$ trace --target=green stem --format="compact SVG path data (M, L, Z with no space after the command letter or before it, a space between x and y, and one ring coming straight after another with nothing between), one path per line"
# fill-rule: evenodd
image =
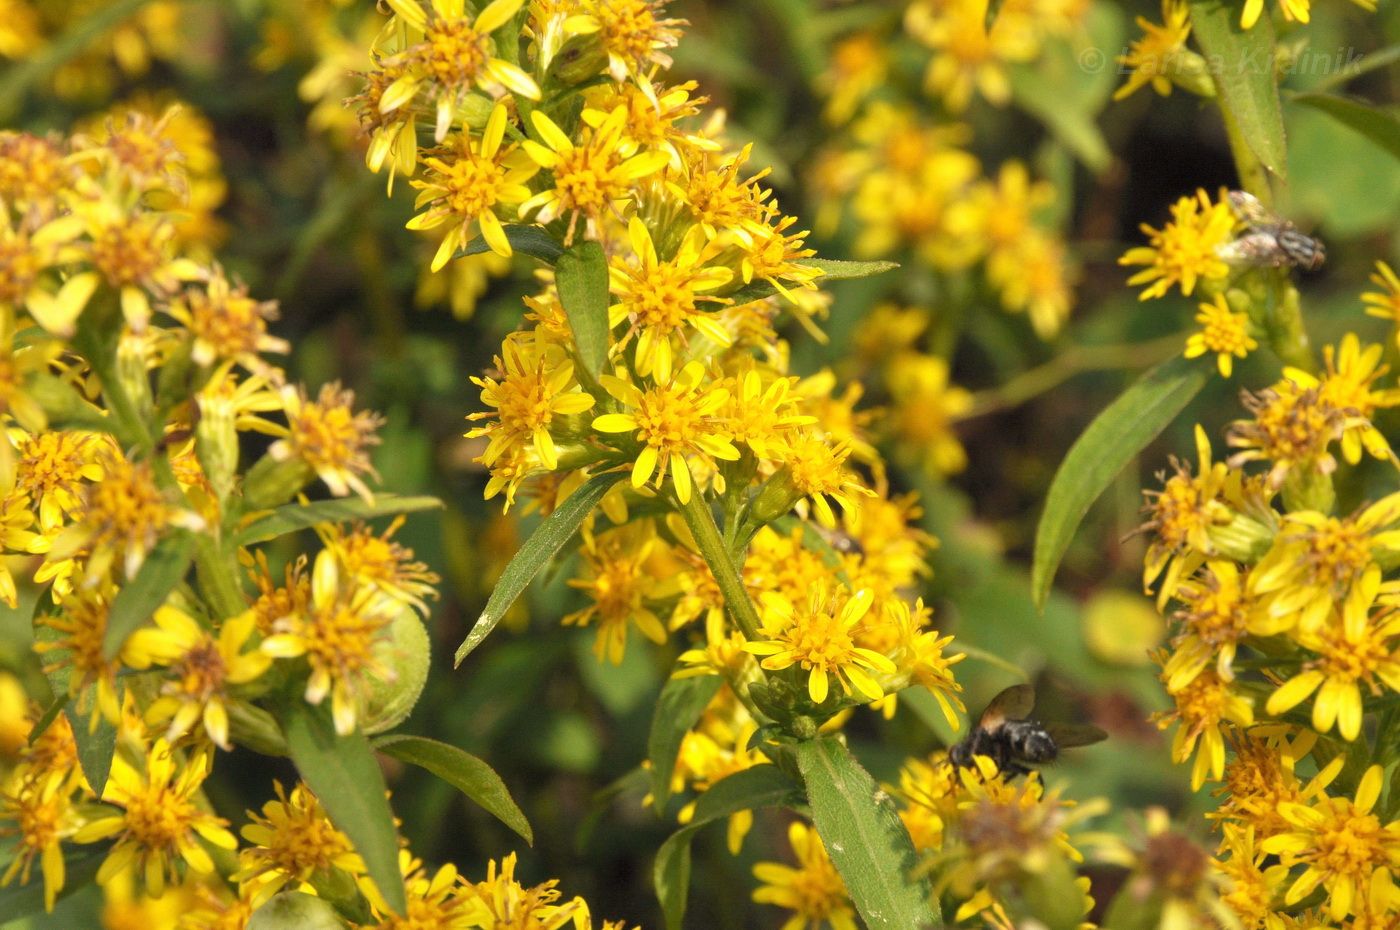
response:
M1242 189L1253 195L1267 207L1272 205L1273 197L1266 170L1249 145L1236 119L1227 106L1222 103L1220 108L1231 151L1236 167Z
M680 504L680 511L694 539L701 555L705 559L723 594L731 613L746 637L753 642L761 638L759 617L744 585L740 574L721 537L706 500L698 491L694 491L687 502Z
M1270 290L1272 298L1266 316L1266 332L1272 349L1286 364L1310 373L1316 373L1319 369L1303 319L1298 291L1289 278L1287 269L1278 269L1270 273Z
M225 549L221 538L212 533L199 536L196 545L196 565L200 591L221 620L237 616L247 609L248 601L243 591L236 561Z

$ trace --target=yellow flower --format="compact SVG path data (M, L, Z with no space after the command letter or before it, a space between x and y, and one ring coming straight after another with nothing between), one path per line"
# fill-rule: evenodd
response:
M1124 99L1149 82L1159 95L1166 96L1171 93L1171 83L1168 74L1182 56L1186 41L1190 33L1189 11L1185 3L1178 0L1162 0L1162 25L1156 25L1140 15L1135 21L1144 33L1142 37L1132 42L1128 53L1118 57L1118 63L1133 68L1126 82L1114 94L1114 100Z
M358 708L373 680L392 680L393 674L376 645L387 636L389 625L403 608L397 600L346 576L335 553L324 549L316 558L312 573L311 600L302 613L281 618L273 623L273 634L262 641L261 650L275 658L294 658L305 655L312 670L304 691L307 702L318 707L329 693L332 699L332 714L337 734L346 735L355 729Z
M36 507L41 533L48 535L61 528L67 520L82 511L85 484L101 481L105 474L103 453L111 448L111 438L78 430L48 430L32 434L12 429L9 434L16 447L16 489L31 499Z
M678 498L684 504L690 500L692 481L685 455L692 455L710 467L715 459L733 461L739 458L739 452L732 444L723 418L718 415L729 399L729 392L722 388L701 386L706 372L699 361L689 363L665 383L658 384L644 393L631 383L610 375L600 375L600 382L608 393L634 411L626 414L605 414L593 419L593 429L606 433L635 433L642 446L632 469L631 480L633 487L640 488L655 474L658 487L669 472Z
M1232 373L1233 357L1245 358L1249 352L1258 347L1257 341L1250 336L1250 326L1247 313L1231 313L1223 294L1216 294L1213 303L1203 303L1199 305L1200 311L1195 318L1202 326L1202 331L1188 337L1184 355L1188 358L1195 358L1209 351L1217 354L1218 368L1222 377L1229 378Z
M1132 248L1119 259L1120 265L1145 265L1149 266L1128 279L1128 285L1149 284L1140 295L1141 300L1163 296L1174 285L1179 284L1184 295L1191 295L1198 281L1216 282L1229 275L1229 267L1216 251L1229 241L1236 223L1235 215L1225 197L1213 204L1205 190L1198 190L1195 197L1181 197L1172 208L1172 220L1159 231L1145 224L1141 228L1150 238L1149 246Z
M1049 339L1057 334L1069 317L1073 299L1072 284L1077 273L1067 260L1064 245L1059 239L1031 227L1013 245L995 251L987 261L988 278L1000 289L1003 307L1012 312L1027 311L1032 327L1040 338Z
M1173 712L1153 715L1159 727L1164 729L1175 720L1177 727L1172 746L1172 759L1180 765L1196 753L1192 772L1192 788L1197 791L1208 777L1217 780L1223 776L1225 765L1225 743L1222 726L1228 724L1246 727L1253 725L1253 708L1249 699L1231 690L1231 683L1221 678L1213 668L1206 667L1178 691L1171 693L1178 708Z
M1288 831L1263 840L1258 847L1264 853L1278 855L1286 866L1303 865L1306 869L1290 886L1284 898L1285 905L1296 904L1320 885L1327 891L1325 908L1334 920L1343 921L1349 914L1367 912L1388 915L1400 906L1390 871L1400 855L1400 820L1384 824L1373 810L1384 785L1384 769L1378 765L1370 766L1359 781L1354 800L1327 795L1326 789L1341 773L1346 757L1340 755L1322 769L1304 790L1306 802L1283 802L1278 811L1290 826Z
M133 668L144 669L153 664L168 666L174 678L165 678L160 685L161 696L148 707L145 717L147 724L155 727L168 722L165 739L173 744L199 721L210 740L224 750L232 749L228 739L227 687L249 683L263 674L272 663L272 656L255 649L246 653L242 649L256 629L256 614L250 610L222 622L217 638L180 609L165 604L154 613L156 628L140 628L129 637L123 656Z
M420 192L415 206L428 208L408 222L407 227L416 230L433 229L454 220L431 262L431 271L439 271L467 241L471 224L476 223L482 236L495 254L509 258L513 252L497 212L503 206L516 206L527 200L531 194L526 182L540 169L514 144L501 148L507 119L506 108L498 103L490 115L479 139L473 140L464 134L456 148L440 157L428 157L423 160L428 178L410 182Z
M118 588L108 579L99 584L78 587L58 602L56 612L36 617L36 641L34 647L43 659L45 673L67 674L69 696L78 698L74 710L90 713L90 729L95 729L99 712L108 722L115 724L121 720L121 705L116 676L123 663L119 659L107 660L103 645L111 602Z
M405 523L406 517L401 514L394 518L380 535L376 535L365 525L357 522L349 532L340 524L318 524L315 528L327 549L336 555L346 576L355 583L373 588L407 606L413 607L426 617L429 611L426 599L439 596L434 586L441 580L437 574L430 571L425 563L413 560L414 551L390 539Z
M753 901L782 907L795 912L784 924L782 930L818 930L824 921L835 930L857 930L854 911L843 881L832 863L817 832L798 820L789 825L788 838L799 864L796 868L773 862L760 862L754 866L754 875L764 884L752 893Z
M571 16L566 28L574 34L597 36L607 55L609 76L620 85L631 77L640 78L652 71L654 66L669 70L673 62L666 50L677 45L681 34L680 30L672 27L686 25L686 20L660 18L664 0L610 0L600 3L580 4L580 11Z
M816 587L799 608L781 594L766 592L761 596L764 612L762 634L769 639L745 644L745 652L765 657L760 664L773 672L797 664L808 671L808 694L814 704L823 704L829 693L829 678L834 677L846 696L859 701L874 701L885 697L883 687L863 669L889 674L896 672L895 664L884 655L856 645L855 640L873 599L867 590L848 596L842 591L830 592Z
M1280 7L1286 20L1306 23L1310 21L1310 0L1280 0ZM1250 29L1257 21L1263 10L1264 0L1246 0L1241 17L1241 28ZM1376 6L1375 0L1352 0L1359 6L1371 12L1375 12Z
M618 665L624 656L628 624L633 624L649 639L659 644L667 640L666 629L651 608L652 602L673 593L647 570L646 565L654 547L655 537L649 534L639 539L638 534L620 529L600 539L586 530L581 550L587 566L587 580L569 579L569 585L587 592L594 602L591 606L562 618L562 624L584 626L597 620L598 626L594 650L600 662L605 658Z
M788 438L797 428L818 423L817 417L799 414L796 408L801 398L793 392L794 378L775 378L764 388L762 375L756 370L749 370L738 381L731 393L727 413L734 441L746 445L757 457L771 461L782 461Z
M1376 271L1371 274L1370 280L1382 288L1381 292L1366 292L1361 295L1361 300L1366 305L1365 312L1369 315L1391 320L1396 327L1394 331L1398 346L1400 346L1400 279L1386 262L1376 261Z
M248 297L246 286L233 287L221 269L215 268L203 289L190 288L167 306L167 312L187 327L193 340L192 359L199 365L209 366L226 359L236 361L250 371L266 375L271 367L259 357L262 352L287 353L292 348L287 341L267 334L267 321L277 319L276 302L260 302Z
M239 851L239 870L230 878L254 889L250 902L256 907L288 885L295 891L314 873L337 868L353 874L364 873L365 866L349 839L331 824L319 801L304 784L298 783L289 797L280 782L274 781L275 799L264 803L261 814L249 812L250 822L240 831L244 839L254 845Z
M1174 693L1181 691L1212 662L1219 677L1226 681L1234 680L1233 665L1239 644L1247 635L1277 632L1269 626L1267 614L1252 595L1236 564L1226 560L1208 560L1200 573L1176 586L1174 595L1183 605L1176 615L1181 624L1181 632L1172 640L1171 656L1162 670L1168 691Z
M1382 345L1372 344L1362 351L1358 337L1353 333L1346 333L1338 347L1323 346L1325 373L1321 379L1294 367L1285 367L1283 376L1305 390L1317 388L1320 402L1347 414L1348 420L1341 438L1343 456L1351 464L1359 463L1363 449L1376 458L1394 460L1394 455L1386 439L1372 423L1377 411L1400 404L1400 389L1373 390L1370 385L1390 372L1389 366L1380 364L1383 352Z
M874 492L861 485L857 476L844 465L851 452L851 443L843 442L833 447L824 439L809 435L794 437L789 443L782 458L788 478L797 494L809 498L818 521L828 528L836 526L835 515L827 498L835 500L848 515L856 509L855 495L867 497L874 496Z
M560 353L519 338L508 338L503 345L504 363L499 355L495 360L501 379L471 377L472 382L482 388L481 401L497 411L469 414L470 421L496 417L496 422L469 430L466 437L490 436L490 441L479 461L492 466L510 450L529 445L547 470L558 468L557 449L549 429L552 425L559 429L558 421L593 408L596 399L576 387L573 363Z
M1272 461L1272 465L1265 482L1270 489L1279 489L1292 469L1315 471L1327 476L1336 469L1336 461L1328 450L1332 442L1340 439L1346 430L1370 424L1360 418L1329 403L1318 387L1305 388L1287 376L1272 387L1257 393L1242 392L1241 402L1255 418L1233 422L1227 433L1228 444L1241 450L1226 460L1230 468L1237 468L1249 461Z
M905 30L933 52L924 79L926 89L942 98L949 110L957 114L967 107L975 90L992 105L1003 106L1010 100L1011 88L1005 64L1031 60L1041 48L1036 22L1028 4L1008 3L1000 12L990 33L985 27L987 3L977 0L920 0L908 8L905 17Z
M517 858L514 852L501 859L499 870L494 859L489 861L487 878L482 882L469 884L464 896L469 896L470 904L466 926L483 930L504 930L518 927L533 930L561 930L567 923L577 925L587 919L588 907L581 897L558 905L560 894L556 887L557 879L526 889L515 880L514 873Z
M28 883L35 858L39 860L43 877L45 910L51 912L65 881L65 864L61 843L74 835L83 824L83 818L73 803L73 792L82 782L76 766L67 772L53 772L38 778L28 779L11 776L0 795L0 820L14 820L14 827L0 830L0 834L13 834L17 836L9 865L0 881L0 886L7 886L18 875L21 886Z
M727 284L734 275L728 268L705 265L720 249L709 244L702 229L696 226L686 235L673 258L661 261L646 224L634 215L628 229L635 262L627 262L619 258L609 264L610 290L620 299L609 310L609 323L614 328L630 320L630 328L613 351L620 352L635 334L640 333L635 352L637 374L665 381L671 379L674 335L684 340L687 327L693 327L718 346L729 347L731 335L710 315L696 305L699 300L720 304L728 301L702 294Z
M1390 528L1400 520L1400 494L1392 494L1345 518L1331 517L1317 511L1297 511L1287 514L1269 552L1260 560L1250 578L1250 591L1263 596L1272 595L1267 611L1277 624L1265 634L1279 632L1296 625L1304 634L1316 632L1359 581L1374 568L1374 558L1400 550L1400 529Z
M387 114L408 106L422 86L429 86L436 113L435 140L442 142L461 104L476 89L496 98L512 92L533 100L540 99L540 90L531 77L514 64L493 55L494 47L491 35L512 20L524 0L495 0L472 17L467 15L465 0L432 0L430 12L413 0L389 0L389 6L402 22L422 35L422 40L410 46L401 54L408 64L408 71L383 90L379 100L379 112ZM502 41L517 43L520 37L507 33Z
M288 425L283 437L269 447L268 453L276 462L298 461L318 475L337 497L347 496L353 490L367 501L372 501L374 495L359 475L375 473L369 458L368 447L381 442L375 433L383 420L373 412L352 412L353 392L332 382L323 386L316 400L311 401L302 387L285 386L281 392Z
M383 919L378 923L370 925L375 930L424 930L428 928L451 930L468 926L466 922L474 908L473 895L463 892L464 882L458 874L455 866L449 863L441 866L430 878L420 862L412 858L408 850L400 850L400 867L404 872L407 908L401 916L383 910Z
M890 363L887 378L894 409L889 413L889 419L901 444L901 451L921 462L927 473L946 476L958 473L966 468L968 458L952 425L971 410L973 396L962 387L950 383L950 374L947 362L941 358L916 352L905 352L896 356Z
M631 182L660 170L668 164L669 156L665 151L635 152L635 147L624 139L626 108L618 106L597 128L580 129L581 141L576 143L539 109L533 112L533 126L545 144L528 139L521 144L534 162L552 172L554 186L535 195L519 207L522 217L534 213L535 222L547 224L568 213L570 219L565 242L572 243L580 214L591 225L600 223L606 215L613 214L631 198Z
M1341 738L1352 741L1360 734L1364 710L1361 689L1363 682L1371 694L1379 693L1378 681L1393 691L1400 691L1400 653L1393 642L1400 633L1400 612L1390 607L1373 616L1370 612L1380 588L1380 570L1372 567L1354 584L1341 607L1340 623L1334 621L1313 631L1299 631L1294 637L1298 643L1319 656L1304 663L1302 672L1280 685L1267 702L1265 711L1275 716L1285 713L1317 691L1313 706L1312 725L1319 734L1329 732L1335 722Z
M1234 731L1230 739L1231 758L1227 764L1223 783L1211 793L1222 798L1219 808L1208 816L1223 823L1237 822L1247 825L1262 839L1288 830L1287 822L1277 813L1282 802L1302 801L1301 788L1294 771L1298 761L1308 756L1318 737L1312 730L1289 725L1271 724L1249 728L1248 732Z
M98 871L98 881L105 884L117 873L132 865L144 876L149 893L159 898L169 877L175 876L175 860L180 857L195 872L207 874L214 872L214 862L197 837L219 848L233 850L238 843L222 819L201 811L194 798L211 769L209 753L195 753L185 765L178 766L166 741L157 740L146 755L144 772L138 771L121 753L115 757L104 799L120 806L121 813L96 819L75 833L75 842L89 843L115 836L119 837Z

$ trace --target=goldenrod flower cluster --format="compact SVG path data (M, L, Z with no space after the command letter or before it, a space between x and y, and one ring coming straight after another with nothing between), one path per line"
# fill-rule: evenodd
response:
M1227 457L1218 461L1206 430L1197 426L1197 462L1176 462L1160 491L1149 493L1147 529L1151 538L1144 580L1178 624L1160 659L1163 680L1177 707L1159 722L1174 727L1173 756L1192 765L1192 786L1220 783L1218 869L1229 878L1226 901L1246 927L1284 926L1312 906L1333 926L1383 926L1396 920L1400 899L1393 890L1400 826L1381 799L1392 737L1389 705L1400 685L1394 569L1400 544L1400 495L1390 493L1371 499L1343 498L1334 478L1376 460L1387 473L1396 461L1387 436L1375 423L1400 400L1380 345L1368 345L1349 332L1335 345L1323 346L1323 364L1316 374L1288 366L1274 385L1242 396L1248 415L1226 429ZM1229 309L1218 296L1219 316L1205 322L1204 343ZM1383 306L1385 294L1373 294L1366 302Z
M384 730L406 714L394 695L428 659L402 649L404 630L419 629L439 579L392 537L402 520L377 533L361 521L323 519L305 496L323 485L347 513L370 516L402 510L370 488L379 417L355 408L353 393L334 384L309 392L267 357L289 347L267 331L277 311L200 254L212 243L208 230L188 226L201 182L220 187L207 160L196 174L187 112L176 107L153 116L134 106L69 139L0 132L0 341L4 430L0 437L0 540L7 558L0 570L0 601L34 603L35 647L52 690L46 712L24 699L8 702L18 729L0 783L0 829L13 838L15 853L0 883L41 881L47 909L71 887L72 863L94 859L108 918L171 926L242 927L253 910L282 890L343 895L337 902L369 927L592 925L582 899L562 903L551 883L527 889L514 882L511 856L475 886L447 866L432 875L403 851L408 911L397 915L370 877L367 865L305 783L277 794L242 832L245 846L211 807L202 787L224 752L239 744L274 754L290 751L276 717L289 702L327 710L328 733L341 737ZM322 547L273 571L263 543L298 528L315 528ZM264 457L245 465L241 437L252 431L271 441Z

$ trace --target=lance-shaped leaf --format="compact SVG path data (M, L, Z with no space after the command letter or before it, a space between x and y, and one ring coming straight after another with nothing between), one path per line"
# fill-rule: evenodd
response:
M331 822L349 838L390 909L401 916L406 910L406 893L398 861L399 842L387 796L387 787L367 737L358 730L342 737L335 732L328 706L313 707L296 695L288 698L278 710L293 763L303 779L325 809Z
M931 889L927 880L910 878L919 863L912 841L890 797L837 739L819 738L797 745L797 760L807 788L814 824L860 915L871 930L923 930L942 926L941 915L929 903Z
M443 508L442 502L435 497L423 496L402 497L390 495L377 495L372 503L357 497L351 497L303 504L297 503L283 505L253 520L239 532L236 545L245 546L266 541L322 523L372 519L376 517Z
M1270 17L1262 16L1249 30L1240 27L1240 4L1218 0L1189 0L1190 22L1224 106L1236 122L1245 142L1263 167L1280 179L1286 175L1286 150L1284 126L1274 67L1275 37Z
M405 735L392 735L374 742L375 749L400 760L426 769L449 783L533 845L533 835L531 827L500 778L487 763L455 746L427 738Z
M653 805L658 814L662 813L670 796L670 784L676 761L684 736L699 719L725 679L717 675L701 675L689 677L667 679L652 715L648 744L648 758L650 762Z
M801 799L798 787L774 765L764 764L739 771L717 782L699 797L691 823L667 839L658 852L653 867L653 877L668 930L680 930L686 909L691 863L691 841L700 828L720 818L755 808L787 804Z
M1179 355L1149 371L1103 411L1074 443L1053 479L1037 530L1032 575L1032 592L1038 606L1044 607L1057 569L1079 525L1091 505L1127 463L1152 441L1205 385L1214 359L1187 359Z
M497 583L483 612L455 654L454 667L459 666L464 659L491 631L533 578L573 536L577 529L610 488L625 475L621 472L609 472L593 476L577 489L545 519L515 555Z
M503 227L507 240L514 251L520 252L542 260L551 265L555 264L563 253L562 247L538 226L506 225ZM452 258L460 258L484 253L490 250L490 246L483 237L478 236L456 252Z
M188 532L178 531L159 541L142 564L134 579L121 587L111 603L103 638L103 656L109 661L116 658L130 634L149 620L171 592L186 576L194 557L194 542Z
M1380 109L1353 98L1331 94L1308 93L1293 97L1294 102L1320 110L1383 148L1393 157L1400 161L1400 119L1394 113Z
M898 267L897 263L886 261L847 261L812 258L798 259L794 264L821 269L825 273L817 279L818 284L830 281L865 277L886 272ZM738 304L749 303L778 293L777 287L766 280L754 280L735 291L722 295Z
M555 265L555 278L561 304L569 321L581 365L595 385L606 359L610 341L609 313L608 308L610 300L608 263L600 244L590 240L582 240L565 250Z

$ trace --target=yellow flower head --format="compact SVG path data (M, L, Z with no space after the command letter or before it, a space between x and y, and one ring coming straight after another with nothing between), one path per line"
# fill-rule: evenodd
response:
M431 262L431 271L439 271L468 242L471 225L475 223L492 251L503 258L513 254L499 215L505 208L517 206L529 198L530 192L525 183L540 169L514 144L502 147L507 117L506 108L499 103L493 110L479 138L474 140L464 133L457 145L439 156L424 158L425 179L409 182L421 191L415 205L428 208L408 222L408 228L418 230L434 229L446 223L453 222Z
M1216 353L1218 368L1222 377L1228 378L1232 375L1233 357L1245 358L1249 352L1258 347L1258 343L1250 334L1250 326L1247 314L1231 312L1222 294L1216 294L1213 302L1200 304L1200 311L1194 319L1203 326L1201 332L1189 336L1184 353L1186 358L1194 358L1209 352Z
M1181 197L1172 208L1172 220L1159 231L1143 223L1142 229L1149 237L1149 246L1132 248L1119 259L1119 264L1149 266L1128 279L1128 285L1148 284L1139 297L1144 300L1163 296L1174 285L1179 284L1183 294L1190 296L1199 280L1210 282L1222 280L1229 274L1229 267L1216 251L1230 240L1237 220L1225 196L1213 204L1205 190L1198 190L1195 197Z
M568 585L586 591L594 602L589 607L562 618L565 625L586 625L596 621L598 625L594 651L600 661L606 658L614 664L620 663L624 655L628 625L633 624L649 639L657 643L665 643L667 636L666 630L652 608L656 602L672 592L646 568L657 539L651 533L641 534L622 528L599 538L586 531L581 551L587 564L586 580L570 579Z
M1348 332L1338 346L1323 346L1325 372L1320 380L1309 373L1290 367L1284 368L1284 377L1305 389L1317 389L1321 402L1337 410L1345 411L1348 417L1341 439L1342 455L1351 464L1359 463L1363 449L1376 458L1391 460L1395 458L1387 440L1372 423L1377 411L1400 404L1400 389L1373 390L1372 384L1389 373L1390 367L1381 363L1383 351L1381 344L1372 344L1362 350L1358 336Z
M577 925L587 919L588 909L582 897L559 905L560 892L556 889L557 879L526 889L515 880L514 874L517 858L514 852L501 859L499 869L495 860L489 860L487 879L478 883L468 883L466 894L471 896L466 927L487 928L522 927L532 930L560 930L567 924Z
M560 428L567 417L589 410L595 405L595 398L577 388L573 364L561 353L522 338L508 338L503 345L504 361L498 356L495 361L501 379L471 377L472 382L482 388L482 402L497 410L469 415L470 420L496 418L495 422L470 430L467 437L490 436L490 441L479 461L492 466L510 450L529 446L546 469L558 468L557 450L549 427Z
M752 893L753 901L782 907L794 912L785 925L785 930L813 930L824 921L835 930L857 930L854 910L844 884L831 861L817 832L798 820L789 825L788 835L790 844L798 861L797 867L771 862L760 862L754 866L754 876L764 884Z
M760 597L764 608L762 633L770 639L744 645L746 652L765 657L760 665L774 672L796 664L808 672L808 694L814 704L826 702L830 686L829 678L834 677L846 696L861 702L879 700L885 696L884 689L865 669L893 675L896 665L884 655L856 645L856 639L873 599L868 591L847 595L843 590L829 591L817 587L798 606L778 593L766 592Z
M954 429L954 423L972 408L972 396L967 390L950 382L948 362L941 358L916 352L904 352L896 356L890 365L887 377L893 404L888 418L900 443L899 452L921 463L928 474L946 476L958 473L967 467L967 455Z
M288 341L268 335L266 322L277 319L278 313L275 302L260 302L248 297L246 286L233 287L221 269L216 268L202 289L190 288L168 305L167 312L187 327L193 340L192 358L197 364L209 366L226 359L234 360L250 371L266 374L271 367L259 357L263 352L286 353L292 349Z
M1305 801L1281 803L1278 812L1289 823L1288 831L1265 839L1258 845L1262 852L1279 856L1285 865L1303 865L1305 870L1288 889L1284 899L1285 906L1295 904L1321 885L1327 891L1325 909L1336 922L1354 913L1388 914L1400 908L1400 900L1391 879L1393 864L1400 856L1400 820L1383 823L1374 810L1384 784L1383 768L1377 764L1369 767L1361 778L1353 799L1328 795L1325 790L1339 776L1346 759L1337 756L1304 788Z
M207 874L214 872L214 861L198 840L202 839L219 848L233 850L238 842L226 828L227 822L200 809L195 797L211 768L210 755L203 752L194 754L186 764L178 763L165 740L156 740L145 757L144 771L139 770L120 753L115 757L103 799L120 807L120 813L96 819L79 830L73 839L81 844L114 837L118 838L98 872L98 882L104 884L128 866L133 866L144 876L149 894L160 897L168 880L176 876L176 859L182 859L195 872Z
M1196 675L1179 692L1171 693L1178 708L1173 712L1154 715L1159 727L1164 729L1174 721L1177 725L1172 747L1173 760L1182 764L1195 753L1192 775L1193 790L1198 790L1208 776L1217 781L1223 776L1225 765L1225 741L1222 727L1230 724L1247 727L1253 724L1253 707L1249 699L1231 689L1231 683L1221 678L1214 669L1208 667Z
M1365 312L1370 315L1392 320L1396 328L1394 332L1398 347L1400 344L1400 279L1386 262L1376 261L1376 271L1371 274L1370 280L1382 289L1378 292L1374 291L1363 293L1361 299L1366 306Z
M1160 96L1168 96L1171 91L1170 70L1181 56L1191 29L1187 5L1179 0L1162 0L1162 25L1155 24L1140 15L1135 21L1143 31L1143 36L1132 42L1128 53L1118 57L1118 62L1133 69L1126 82L1114 94L1114 100L1123 99L1149 83Z
M346 575L335 552L324 549L316 558L311 581L311 600L303 613L283 617L273 623L273 634L262 641L261 650L275 658L294 658L305 655L312 670L305 689L305 700L319 706L328 694L332 697L332 714L336 731L343 736L355 729L358 708L373 680L392 680L393 673L377 646L388 636L388 627L404 607L395 599Z
M605 414L594 419L592 428L604 433L634 433L641 446L632 470L631 479L633 487L640 488L655 474L658 488L668 472L672 478L677 496L682 503L690 501L692 480L686 461L686 455L695 457L708 467L713 467L714 459L733 461L740 457L720 412L729 400L727 389L702 384L706 372L700 362L690 362L670 379L644 392L631 383L610 375L601 376L600 381L609 394L632 410L627 414Z
M347 496L353 490L366 500L372 500L374 495L359 475L366 474L377 477L370 461L368 447L380 443L376 431L383 421L378 415L368 412L352 412L353 392L333 382L323 386L316 400L312 402L302 387L285 386L281 392L288 423L284 438L273 443L267 452L277 461L298 461L319 475L335 496Z
M231 879L254 888L251 899L255 907L289 885L294 891L315 872L338 868L354 874L365 872L365 866L349 839L331 824L319 801L303 783L296 785L289 797L280 782L273 781L277 798L264 803L261 814L249 812L250 823L241 829L242 837L253 845L239 852L239 870Z
M1227 434L1228 443L1239 450L1226 461L1231 469L1250 461L1268 461L1273 463L1266 479L1271 489L1280 488L1290 470L1297 468L1316 471L1324 475L1330 474L1336 469L1336 461L1328 450L1331 443L1341 438L1344 432L1367 422L1348 411L1332 406L1317 387L1305 388L1298 382L1286 377L1272 387L1257 393L1243 392L1242 403L1255 418L1233 422Z
M17 875L22 886L29 883L33 862L38 859L43 877L45 910L50 912L65 883L65 866L61 842L72 838L85 821L73 801L74 790L82 783L73 759L74 768L65 773L55 772L43 777L30 779L11 777L0 794L0 821L12 821L14 825L0 829L0 835L15 835L15 843L11 861L0 881L0 886L8 886Z

